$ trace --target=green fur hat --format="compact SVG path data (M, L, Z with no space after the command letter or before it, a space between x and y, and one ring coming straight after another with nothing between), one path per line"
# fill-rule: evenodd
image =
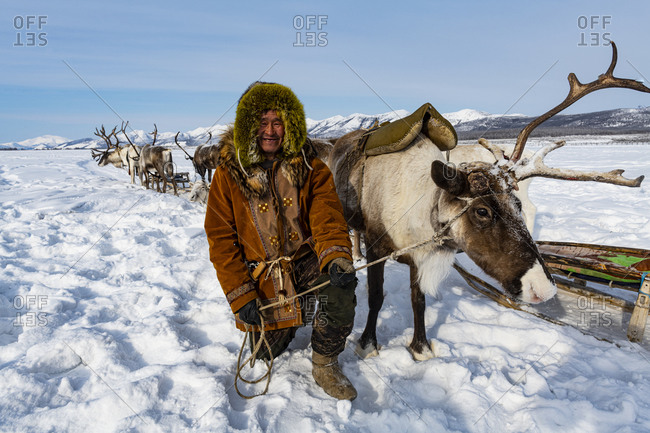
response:
M255 82L245 91L238 103L234 128L234 144L239 156L242 166L247 167L262 162L264 157L257 143L257 135L263 112L267 110L274 110L283 122L285 131L281 150L278 156L281 159L290 159L300 153L301 149L307 138L307 129L303 106L291 89L285 86L275 83Z

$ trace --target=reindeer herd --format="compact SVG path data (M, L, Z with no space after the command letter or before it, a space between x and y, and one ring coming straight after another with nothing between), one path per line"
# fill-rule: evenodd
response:
M116 125L109 134L103 125L95 130L94 134L104 140L106 148L101 150L91 149L92 156L101 167L111 164L119 168L125 168L130 176L132 184L135 184L135 177L138 176L141 184L147 189L153 188L154 181L158 192L166 193L168 183L173 186L174 194L178 194L177 176L175 172L171 149L167 147L156 144L158 133L156 124L151 134L152 142L139 146L134 144L127 133L128 122L123 122L120 129ZM211 132L205 143L198 146L193 157L188 154L180 145L178 141L180 131L175 138L175 143L186 153L188 158L192 161L194 169L201 179L193 184L190 193L190 201L207 202L208 185L205 179L206 171L209 179L216 166L218 155L218 144L209 144L212 137ZM124 141L120 142L120 135Z
M106 145L105 149L91 149L92 157L97 161L99 166L105 166L111 164L119 168L125 168L131 178L131 184L135 184L135 176L139 177L141 185L148 189L156 182L156 188L158 192L166 193L168 183L172 184L175 195L179 194L171 151L168 147L156 145L158 133L156 124L152 133L152 143L148 143L142 146L135 145L127 135L128 122L123 122L119 130L116 125L109 134L103 125L95 130L94 134L103 139ZM175 143L192 163L194 169L200 179L191 184L189 196L190 201L207 203L209 188L209 183L212 178L212 172L216 169L219 158L219 143L209 143L212 139L212 133L208 131L208 137L205 142L197 146L192 157L179 142L180 131L174 138ZM336 139L327 140L311 139L312 144L317 152L317 156L326 162ZM120 135L124 141L120 142ZM162 189L159 187L162 181Z

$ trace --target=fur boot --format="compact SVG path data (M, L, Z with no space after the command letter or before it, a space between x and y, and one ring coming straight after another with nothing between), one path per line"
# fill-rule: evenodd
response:
M338 356L331 357L327 357L313 351L312 360L313 367L312 374L314 379L319 386L329 395L340 400L354 400L357 396L357 391L346 376L343 373L338 363Z

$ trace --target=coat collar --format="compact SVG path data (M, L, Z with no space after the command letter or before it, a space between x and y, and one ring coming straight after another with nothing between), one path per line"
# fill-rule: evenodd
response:
M241 156L237 152L234 141L233 128L229 127L222 135L220 142L219 166L225 168L236 183L247 200L264 197L269 193L270 187L266 171L260 164L254 164L245 168L241 163ZM295 187L299 189L304 185L311 169L309 164L316 156L316 152L310 140L307 138L297 155L280 160L280 171L289 181Z

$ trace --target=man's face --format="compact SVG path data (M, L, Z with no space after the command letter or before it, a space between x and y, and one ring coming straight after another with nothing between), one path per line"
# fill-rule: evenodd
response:
M258 133L258 142L264 154L267 159L273 159L275 155L281 148L284 136L284 126L282 121L274 110L267 110L262 116Z

